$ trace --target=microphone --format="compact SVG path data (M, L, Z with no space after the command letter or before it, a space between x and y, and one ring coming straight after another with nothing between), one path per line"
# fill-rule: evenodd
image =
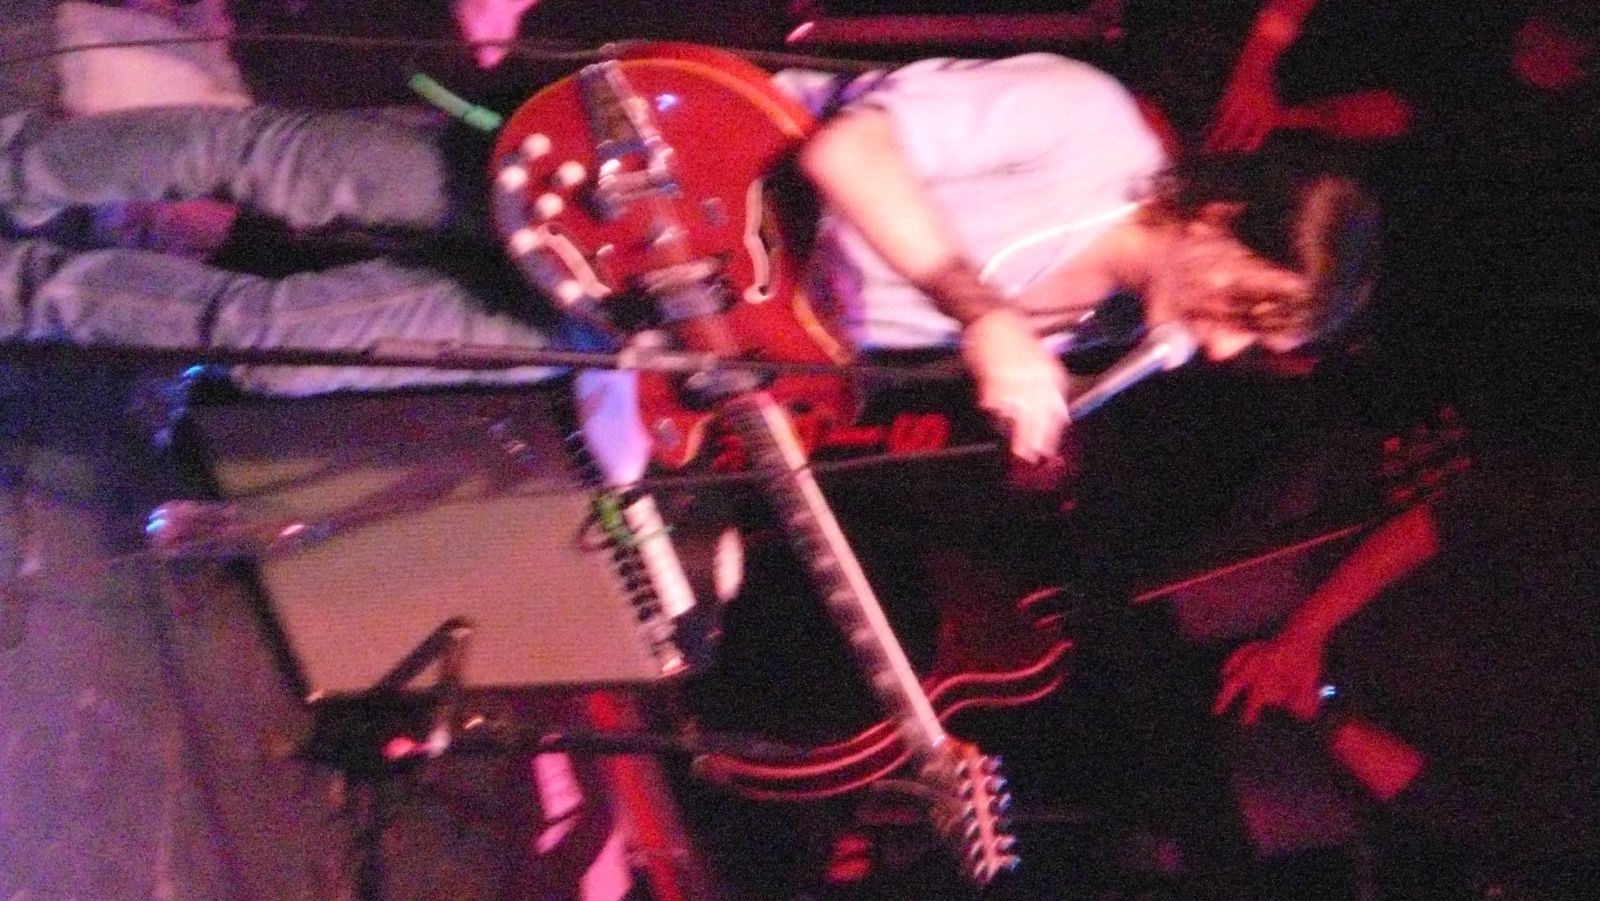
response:
M1178 322L1167 322L1152 328L1140 344L1106 370L1104 374L1084 391L1069 400L1068 407L1069 417L1074 420L1098 408L1114 396L1136 383L1155 373L1174 369L1187 363L1198 349L1199 342L1187 328Z

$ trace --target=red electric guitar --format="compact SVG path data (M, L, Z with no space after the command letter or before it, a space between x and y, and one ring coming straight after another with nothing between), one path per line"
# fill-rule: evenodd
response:
M510 252L531 280L565 309L623 333L653 332L687 350L774 361L845 363L851 356L848 346L810 306L798 284L796 262L786 253L780 210L766 182L814 126L809 113L771 88L767 73L725 52L684 44L631 45L536 94L512 115L498 138L494 160L497 224ZM929 800L932 819L973 879L982 884L1018 863L1002 814L1009 801L996 761L946 732L812 474L786 409L852 409L850 386L840 377L784 375L764 384L737 373L719 383L694 385L646 374L640 393L658 462L678 467L696 458L712 419L741 436L750 465L764 481L783 525L888 715L890 725L864 739L880 765L846 771L865 778L908 764ZM803 795L789 778L763 779L738 761L720 760L724 782L773 797ZM1058 643L1031 691L1047 691L1066 644Z
M622 48L615 58L589 67L534 94L505 124L495 147L495 221L524 274L566 311L645 342L662 323L655 311L665 282L703 286L702 301L717 304L717 329L729 344L703 348L749 359L808 364L844 364L854 357L848 341L814 310L801 288L786 222L790 211L767 183L815 124L808 111L769 86L767 73L725 52L693 45L652 43ZM699 457L715 416L711 405L694 401L674 378L647 372L641 377L640 404L657 464L678 469ZM856 405L845 380L830 376L781 375L765 387L788 406L849 419Z

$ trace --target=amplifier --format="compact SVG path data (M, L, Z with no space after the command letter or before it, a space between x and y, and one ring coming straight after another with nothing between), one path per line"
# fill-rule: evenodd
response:
M668 623L648 585L627 565L628 541L616 542L594 517L596 493L584 477L566 429L564 384L511 391L339 395L308 399L256 399L198 404L191 410L206 467L234 522L248 522L242 531L270 538L255 541L257 575L269 613L309 699L356 694L374 687L449 622L470 624L461 677L466 688L597 687L650 683L684 668Z

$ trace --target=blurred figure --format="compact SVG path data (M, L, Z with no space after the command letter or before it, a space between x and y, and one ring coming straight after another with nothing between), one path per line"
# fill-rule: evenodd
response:
M1592 3L1554 1L1541 4L1521 22L1513 38L1512 68L1518 80L1528 87L1555 93L1565 93L1593 83L1600 12Z
M1215 152L1254 152L1276 130L1314 131L1339 140L1367 141L1396 139L1407 132L1414 117L1410 102L1394 88L1378 87L1342 91L1296 103L1285 103L1278 86L1278 67L1285 54L1301 37L1304 24L1319 0L1268 0L1257 14L1232 69L1206 136L1205 149Z
M1329 756L1377 806L1396 836L1420 835L1465 859L1468 877L1499 886L1500 897L1588 898L1589 876L1600 863L1600 748L1596 745L1597 623L1595 552L1600 509L1589 476L1593 462L1538 460L1502 452L1467 468L1446 464L1460 478L1374 528L1269 636L1240 646L1224 663L1213 714L1235 711L1247 729L1270 718L1314 725Z
M472 45L474 56L480 68L492 70L503 62L509 51L508 45L518 37L522 17L540 0L452 0L452 13L461 37Z
M54 62L61 77L60 103L66 112L81 115L144 107L190 104L239 108L250 104L250 93L231 55L227 38L233 34L233 25L222 0L203 0L182 6L169 0L130 0L121 7L74 1L55 4L54 17L57 45L66 48L128 43L132 45L61 54ZM198 36L217 36L218 41L194 41Z

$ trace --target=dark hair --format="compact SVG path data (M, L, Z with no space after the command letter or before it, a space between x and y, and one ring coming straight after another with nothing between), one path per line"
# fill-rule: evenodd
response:
M1221 316L1238 325L1261 333L1294 333L1310 337L1324 336L1340 327L1363 306L1377 278L1380 225L1379 207L1354 178L1331 169L1292 163L1264 154L1245 156L1202 156L1178 163L1157 180L1146 207L1151 217L1182 223L1198 220L1213 203L1235 208L1226 226L1236 239L1261 258L1309 277L1311 293L1300 299L1261 304L1243 296Z

